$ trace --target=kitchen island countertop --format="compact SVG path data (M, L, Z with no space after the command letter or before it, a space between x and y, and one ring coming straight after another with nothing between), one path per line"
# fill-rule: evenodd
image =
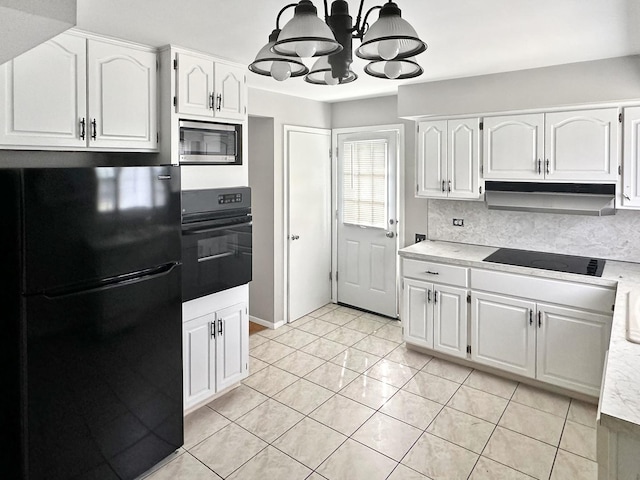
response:
M626 338L629 292L634 291L640 292L640 264L607 260L602 277L597 277L486 262L482 260L494 252L498 248L483 246L437 241L425 241L401 249L398 254L404 258L445 263L534 276L616 288L616 295L611 335L599 406L599 417L601 424L614 430L623 431L640 436L640 344L631 343Z

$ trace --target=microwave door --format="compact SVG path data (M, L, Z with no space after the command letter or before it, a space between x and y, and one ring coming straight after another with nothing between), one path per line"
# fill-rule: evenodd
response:
M180 163L187 164L211 164L240 165L242 162L239 145L240 137L240 126L182 121L180 125Z

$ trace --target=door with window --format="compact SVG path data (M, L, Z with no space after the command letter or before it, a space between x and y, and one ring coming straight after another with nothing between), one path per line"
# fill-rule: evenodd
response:
M337 298L338 302L392 317L397 317L396 259L398 246L396 177L400 129L384 130L380 129L337 134Z

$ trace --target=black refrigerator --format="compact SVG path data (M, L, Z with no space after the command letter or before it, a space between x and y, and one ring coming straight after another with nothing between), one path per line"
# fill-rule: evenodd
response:
M181 330L180 176L178 167L148 166L138 167L0 169L0 256L4 266L0 276L0 296L3 307L0 341L0 370L3 444L10 447L1 449L0 478L39 480L84 479L133 479L183 445L182 349Z

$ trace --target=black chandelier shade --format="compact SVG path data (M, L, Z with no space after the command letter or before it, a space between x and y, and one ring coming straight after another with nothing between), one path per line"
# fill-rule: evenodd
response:
M320 19L311 0L299 0L282 8L277 16L275 29L269 37L269 41L259 52L254 61L249 66L250 71L282 81L292 77L304 76L308 83L323 85L335 85L351 83L359 77L351 69L353 57L353 38L363 41L356 51L358 57L371 61L365 68L366 73L377 78L392 79L412 78L422 74L423 70L412 57L427 50L427 45L418 36L414 28L401 17L401 12L396 3L390 0L383 5L370 8L363 17L364 0L360 0L359 10L355 23L349 13L349 6L347 0L333 0L329 14L327 0L324 0L325 22ZM295 6L293 18L280 30L280 18L285 11ZM319 57L311 68L307 69L301 58ZM371 13L379 9L379 19L370 26L367 21Z

